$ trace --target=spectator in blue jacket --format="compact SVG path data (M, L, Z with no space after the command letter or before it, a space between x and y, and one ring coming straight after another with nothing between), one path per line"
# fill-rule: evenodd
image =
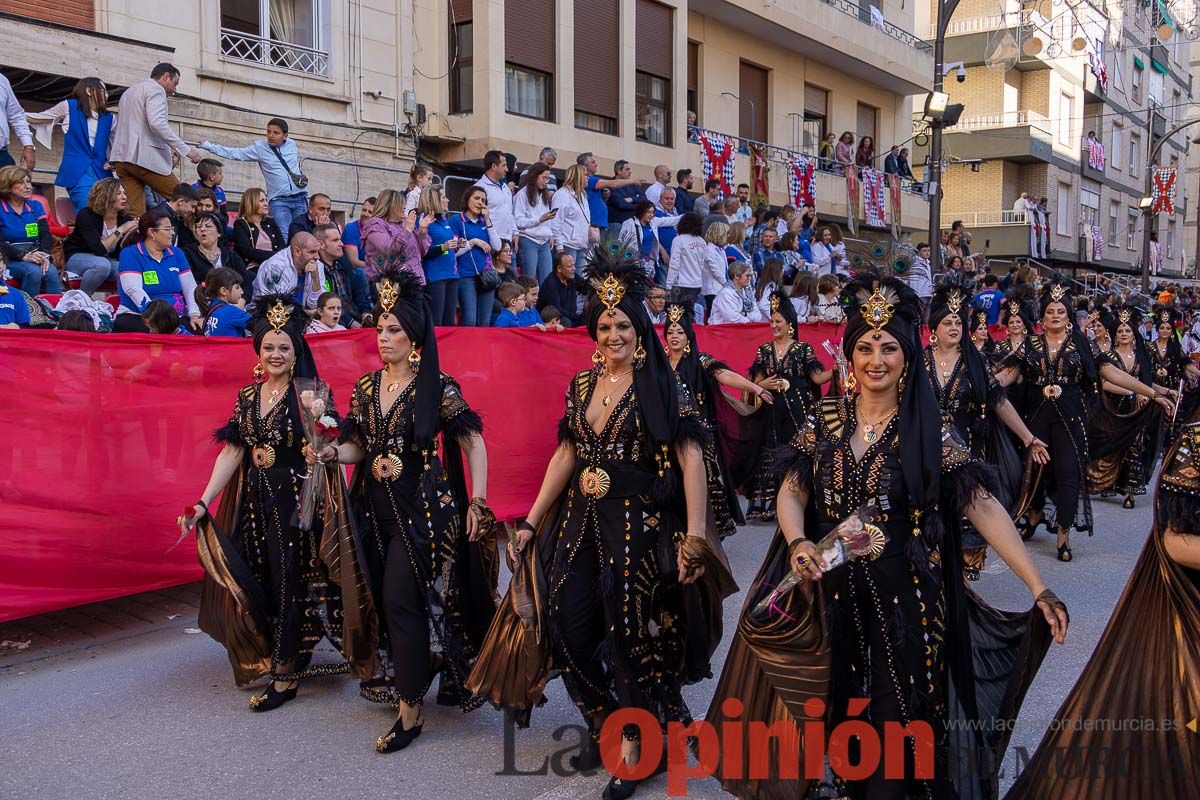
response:
M18 280L23 291L32 296L42 293L62 293L62 287L59 273L50 259L51 240L46 211L40 202L31 199L32 187L31 173L23 167L7 166L0 169L0 241L9 272Z
M67 190L77 212L87 207L89 194L93 184L100 179L113 176L109 159L111 136L115 117L107 110L108 98L104 83L96 77L86 77L77 82L70 97L45 111L26 115L36 131L38 141L49 149L52 143L52 130L55 125L61 125L64 133L63 153L54 184Z
M449 201L439 186L431 186L422 190L417 207L417 215L432 215L433 219L426 231L428 246L422 258L422 265L426 278L424 290L430 301L434 324L438 326L452 326L456 324L456 314L458 302L458 281L457 256L465 243L455 231L448 213Z

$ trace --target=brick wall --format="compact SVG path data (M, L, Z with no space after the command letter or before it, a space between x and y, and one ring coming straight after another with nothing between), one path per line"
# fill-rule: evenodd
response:
M1050 70L1034 70L1022 73L1022 78L1020 87L1019 108L1023 110L1033 110L1051 118L1058 114L1052 114L1049 105L1049 82Z
M981 163L979 172L972 172L969 166L949 164L943 177L944 196L942 206L943 214L952 214L978 212L989 212L1001 210L1001 177L1006 163L1000 160L992 160Z
M41 20L90 30L94 29L94 0L52 0L52 2L43 2L39 0L0 0L0 12L15 14Z

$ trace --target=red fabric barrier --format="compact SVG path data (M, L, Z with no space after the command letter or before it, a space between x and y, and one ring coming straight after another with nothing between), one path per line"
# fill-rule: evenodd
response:
M0 621L196 580L201 573L190 541L167 553L177 536L174 520L203 491L218 449L210 434L227 420L238 389L249 382L256 357L247 340L4 330L0 332L0 375L4 384L8 443L0 457ZM443 370L460 380L469 403L483 415L489 459L489 500L499 517L521 516L533 501L553 449L566 386L575 371L589 366L594 345L582 329L555 334L521 330L450 328L438 331ZM331 384L339 409L344 412L356 377L379 367L373 335L365 330L321 335L310 339L321 376ZM698 327L699 346L741 372L749 366L757 345L771 337L766 325ZM799 332L828 361L820 343L840 336L835 325L811 325Z

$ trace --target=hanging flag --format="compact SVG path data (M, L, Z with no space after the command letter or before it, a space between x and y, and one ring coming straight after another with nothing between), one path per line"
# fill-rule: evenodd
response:
M855 165L846 165L845 169L847 212L847 228L852 235L857 235L857 217L859 201L859 183Z
M769 166L766 147L761 144L749 144L749 150L751 161L752 183L749 201L751 208L755 209L769 204L769 191L768 174Z
M733 193L735 176L734 170L735 164L733 142L731 138L718 133L703 131L700 136L700 144L702 152L702 171L705 182L715 179L721 182L720 195L725 196Z
M864 206L864 217L867 224L872 227L886 227L886 197L884 189L884 174L869 167L863 166L862 171L862 179Z
M1097 81L1098 87L1102 93L1107 93L1108 85L1108 76L1103 56L1103 37L1096 37L1092 42L1092 46L1089 55L1089 63L1090 69Z
M789 165L788 178L790 203L798 208L808 205L815 205L815 165L813 160L803 155L794 155Z
M899 240L901 231L902 201L902 179L899 174L894 173L887 175L890 200L892 238Z
M1104 238L1100 226L1092 226L1091 229L1093 244L1092 261L1101 261L1104 257L1103 251L1104 243Z
M1103 143L1093 138L1089 138L1086 143L1088 154L1088 165L1090 168L1102 171L1105 169L1105 155Z
M1155 214L1160 213L1174 214L1174 201L1176 189L1177 167L1171 166L1154 169L1151 212Z

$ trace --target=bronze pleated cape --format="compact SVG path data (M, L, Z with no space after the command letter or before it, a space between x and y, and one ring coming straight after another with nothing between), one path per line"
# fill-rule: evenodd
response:
M267 615L268 601L227 533L236 527L246 473L244 465L224 488L215 516L206 516L197 527L198 556L204 570L198 626L226 648L237 685L245 686L272 672L271 624ZM341 595L340 629L331 637L340 648L352 674L360 680L368 680L380 674L378 614L359 559L343 473L339 465L326 465L327 481L322 511L323 527L318 551L330 585Z

